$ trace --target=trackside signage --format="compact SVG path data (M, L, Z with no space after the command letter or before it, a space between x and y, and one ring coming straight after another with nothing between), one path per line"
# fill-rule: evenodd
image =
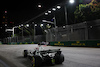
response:
M64 43L57 42L59 43L54 43L54 45L60 45L64 46Z
M100 46L100 43L97 43L97 46Z
M50 44L48 45L55 46L74 46L87 47L100 47L100 41L98 40L96 41L70 41L58 42L50 42Z
M76 43L71 43L72 46L86 46L85 43L80 43L80 41L76 41Z

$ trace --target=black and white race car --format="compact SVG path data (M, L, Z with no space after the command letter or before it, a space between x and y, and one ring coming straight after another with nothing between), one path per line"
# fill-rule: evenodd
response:
M64 61L64 55L63 55L61 50L59 49L53 49L43 50L40 44L39 47L40 48L37 48L31 51L29 50L24 50L24 57L27 57L31 60L32 64L33 67L39 67L46 64L53 65L58 64L62 64Z

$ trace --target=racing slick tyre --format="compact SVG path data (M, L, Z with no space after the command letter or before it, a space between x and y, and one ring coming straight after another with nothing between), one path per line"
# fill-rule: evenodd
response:
M64 63L64 55L62 54L57 54L56 52L54 59L55 57L55 63L58 64L62 64L63 61Z
M26 59L28 52L28 50L24 50L24 56Z
M32 67L40 67L42 64L42 58L40 56L34 55L32 58Z
M51 59L51 64L52 66L55 65L55 59L53 59L55 58Z
M55 65L55 58L53 58L48 55L44 57L46 58L42 59L44 60L43 64L50 65L51 66Z

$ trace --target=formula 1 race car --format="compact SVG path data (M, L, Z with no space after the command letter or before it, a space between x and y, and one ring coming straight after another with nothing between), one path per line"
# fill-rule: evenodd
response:
M64 55L63 55L61 50L60 49L56 49L42 50L38 50L41 48L37 48L32 51L24 50L24 57L28 57L31 61L33 67L39 67L46 64L50 65L61 64L62 64L63 61L64 63ZM40 45L40 47L41 47L41 46Z

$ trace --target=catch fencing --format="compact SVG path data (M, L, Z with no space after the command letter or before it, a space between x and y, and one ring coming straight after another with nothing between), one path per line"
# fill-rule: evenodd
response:
M26 43L39 42L45 41L45 35L36 35L35 37L33 36L25 36L21 37L23 36L15 37L8 37L4 39L3 38L3 42L4 44L13 43Z
M54 28L50 29L47 30L46 39L46 41L50 42L54 41L52 42L57 41L78 41L93 40L100 40L100 19L98 20L90 21L86 21L82 23L75 24L71 25L67 25L63 27Z
M100 19L92 21L86 21L84 22L71 25L68 25L61 27L48 29L44 31L46 31L46 35L35 35L35 37L33 36L25 36L21 37L23 36L17 37L9 37L4 39L3 42L4 43L19 42L39 42L43 41L52 42L56 42L61 41L59 42L68 41L84 41L89 40L87 41L92 40L90 41L95 40L100 40Z

